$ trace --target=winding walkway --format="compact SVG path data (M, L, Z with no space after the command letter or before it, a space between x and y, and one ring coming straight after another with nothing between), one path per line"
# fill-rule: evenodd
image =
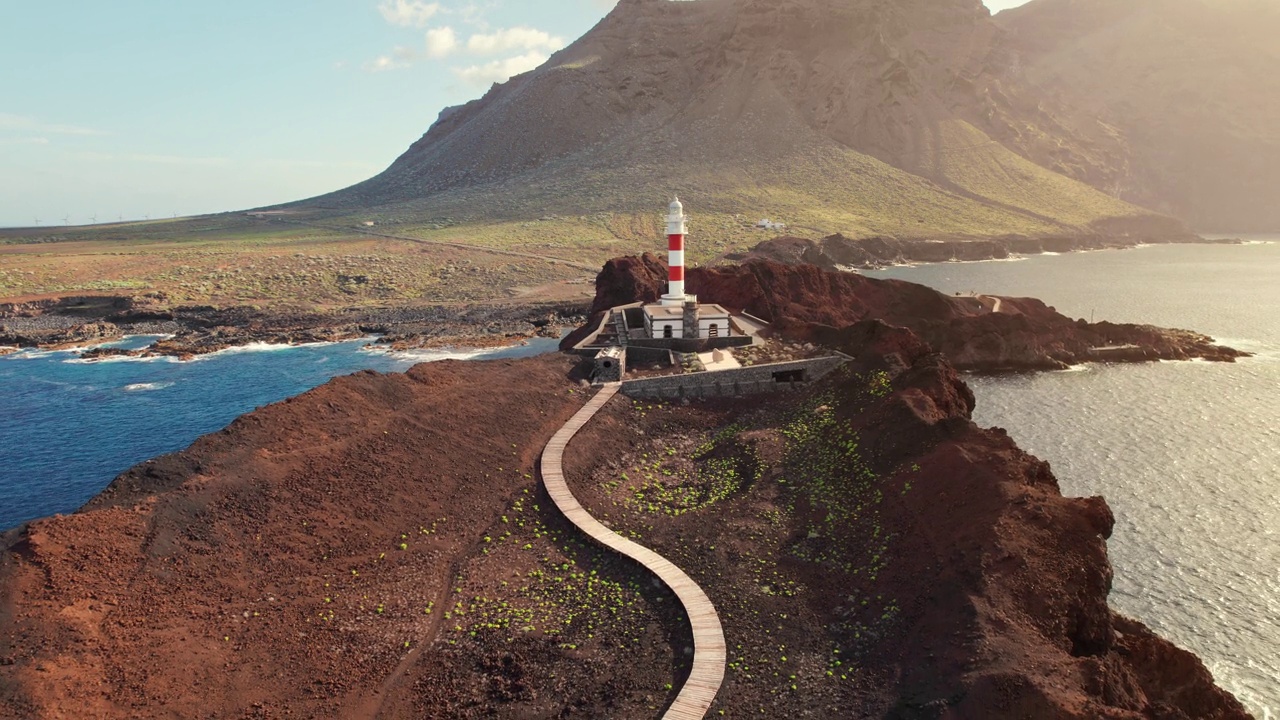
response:
M621 389L619 382L605 386L552 437L542 454L541 467L543 481L553 501L570 522L598 543L635 560L659 577L678 597L692 626L694 642L694 656L690 675L673 703L663 716L664 720L697 720L704 718L719 689L725 673L726 645L721 624L715 609L705 592L685 573L660 555L615 533L592 517L569 490L562 471L563 452L571 439Z

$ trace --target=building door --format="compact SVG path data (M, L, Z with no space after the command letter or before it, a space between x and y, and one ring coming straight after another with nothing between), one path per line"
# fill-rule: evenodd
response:
M713 323L709 328L708 333L708 338L715 338L719 336L719 329L718 325Z
M667 339L673 338L673 325L665 325L663 329L663 337Z

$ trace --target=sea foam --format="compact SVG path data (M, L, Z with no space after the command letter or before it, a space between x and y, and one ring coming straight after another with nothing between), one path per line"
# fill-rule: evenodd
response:
M179 358L168 356L109 356L98 358L84 358L80 357L64 360L64 364L81 365L88 365L122 363L176 363L180 362Z
M415 363L432 362L447 360L470 360L501 351L503 348L465 349L454 349L450 348L430 349L397 350L373 346L362 348L363 352L381 354L398 361Z
M174 386L175 382L157 382L155 383L140 383L127 385L122 389L126 392L145 392L166 389Z

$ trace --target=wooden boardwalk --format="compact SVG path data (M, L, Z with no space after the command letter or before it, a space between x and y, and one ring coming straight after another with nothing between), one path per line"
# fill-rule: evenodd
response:
M726 646L721 624L715 609L705 592L685 573L660 555L615 533L591 516L569 490L562 471L563 452L571 439L621 389L619 382L605 386L564 426L556 433L545 448L541 461L542 478L550 496L567 519L596 542L635 560L659 577L678 597L692 626L694 642L694 657L690 675L673 703L663 716L664 720L695 720L704 718L722 683L726 664Z

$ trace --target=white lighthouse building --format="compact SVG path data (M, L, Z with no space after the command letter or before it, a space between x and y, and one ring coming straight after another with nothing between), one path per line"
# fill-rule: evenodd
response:
M647 305L643 307L646 333L651 339L705 339L730 337L730 312L718 305L700 305L696 296L688 295L685 289L685 243L687 235L687 218L682 204L677 196L668 207L667 226L669 279L667 293L661 297L658 304Z

